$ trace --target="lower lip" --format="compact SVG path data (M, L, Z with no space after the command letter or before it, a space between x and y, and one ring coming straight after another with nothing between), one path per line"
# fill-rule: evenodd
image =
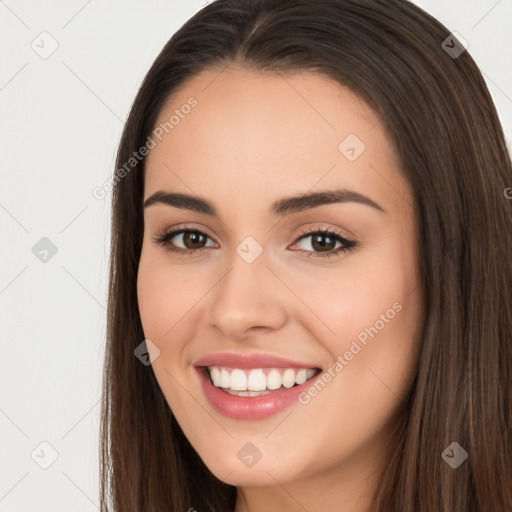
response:
M263 419L279 413L298 401L298 395L303 391L310 386L315 376L312 377L303 383L284 390L277 390L267 394L254 397L248 397L232 395L214 386L207 374L207 369L204 367L196 367L198 372L203 390L207 398L215 410L224 416L236 419L250 420Z

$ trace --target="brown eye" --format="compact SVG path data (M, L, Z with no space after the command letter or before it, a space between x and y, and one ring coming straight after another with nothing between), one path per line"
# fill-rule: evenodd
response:
M204 246L207 237L200 232L196 231L188 231L182 233L183 237L183 244L189 249L196 249L201 248Z
M209 243L209 241L213 242L207 234L199 230L187 229L182 229L169 232L165 232L157 236L153 241L164 246L165 249L171 252L192 254L200 252L209 247L216 247L215 243Z
M311 246L316 250L321 252L326 251L333 250L336 245L336 240L332 237L328 235L324 234L313 234L312 237Z
M305 233L302 233L294 245L299 245L299 249L303 252L306 252L308 257L315 256L324 257L337 256L344 252L348 252L352 250L357 246L356 242L347 239L338 233L332 231L320 230L316 230Z

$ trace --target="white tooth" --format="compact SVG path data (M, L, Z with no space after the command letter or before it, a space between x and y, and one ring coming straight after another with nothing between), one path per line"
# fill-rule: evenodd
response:
M307 369L306 372L306 378L308 379L312 377L314 374L315 376L316 371L313 369Z
M225 388L229 388L230 386L231 381L230 374L224 367L221 371L221 378L220 387Z
M286 388L291 388L295 383L295 372L293 369L289 368L284 371L282 378L282 385Z
M247 389L251 391L260 391L266 389L266 378L262 370L263 369L255 369L250 371L247 382Z
M219 387L220 387L221 381L221 371L216 367L212 367L210 370L210 375L212 379L214 386Z
M231 381L230 388L233 390L247 390L247 377L244 371L240 369L234 369L231 373Z
M230 390L227 390L229 394L236 396L248 397L250 392L248 391L237 391L229 389Z
M297 371L295 378L295 383L299 385L305 382L307 379L306 369L301 369Z
M262 391L250 391L248 392L250 397L265 395L270 393L270 391L266 390Z
M226 392L232 395L246 397L252 397L265 395L270 393L271 392L267 390L263 391L235 391L227 388Z
M271 369L266 377L262 369L254 369L249 371L248 376L243 369L234 369L230 372L224 368L213 366L208 368L210 376L214 385L226 389L228 388L235 391L245 391L254 392L257 394L242 394L239 396L259 396L260 392L267 390L275 390L282 387L291 388L296 384L300 385L316 374L316 369L300 369L296 370L291 368L285 369L282 375L278 369Z
M266 379L267 383L267 388L273 390L278 389L280 388L282 383L281 378L281 376L278 370L274 369L272 369L267 375Z

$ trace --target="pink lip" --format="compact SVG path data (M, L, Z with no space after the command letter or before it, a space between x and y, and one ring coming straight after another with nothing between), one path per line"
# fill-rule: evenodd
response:
M263 419L278 413L295 403L298 402L298 395L310 386L315 376L300 385L295 386L291 388L276 390L268 394L254 397L247 397L232 395L214 386L207 374L207 368L197 368L203 391L207 398L216 411L225 416L235 419L252 420Z
M291 360L268 354L257 354L245 355L230 353L215 353L204 357L194 362L194 366L223 366L233 368L247 369L266 368L319 368L316 366Z
M315 376L303 383L287 389L283 387L268 394L254 397L247 397L232 395L214 386L208 374L207 366L221 366L244 369L259 368L319 368L310 365L293 361L275 356L260 354L255 354L248 356L224 353L210 355L195 361L195 365L206 397L216 411L227 417L235 419L252 420L263 419L279 413L298 401L299 394L309 387L315 379Z

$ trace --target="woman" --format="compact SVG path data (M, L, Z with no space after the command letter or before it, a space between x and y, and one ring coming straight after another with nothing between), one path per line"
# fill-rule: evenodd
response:
M119 148L113 192L112 248L102 424L102 510L148 510L247 511L302 510L452 512L512 509L511 431L512 417L512 206L506 192L512 184L511 163L497 114L479 70L464 47L440 22L404 0L217 0L198 12L168 42L147 74L132 107Z

